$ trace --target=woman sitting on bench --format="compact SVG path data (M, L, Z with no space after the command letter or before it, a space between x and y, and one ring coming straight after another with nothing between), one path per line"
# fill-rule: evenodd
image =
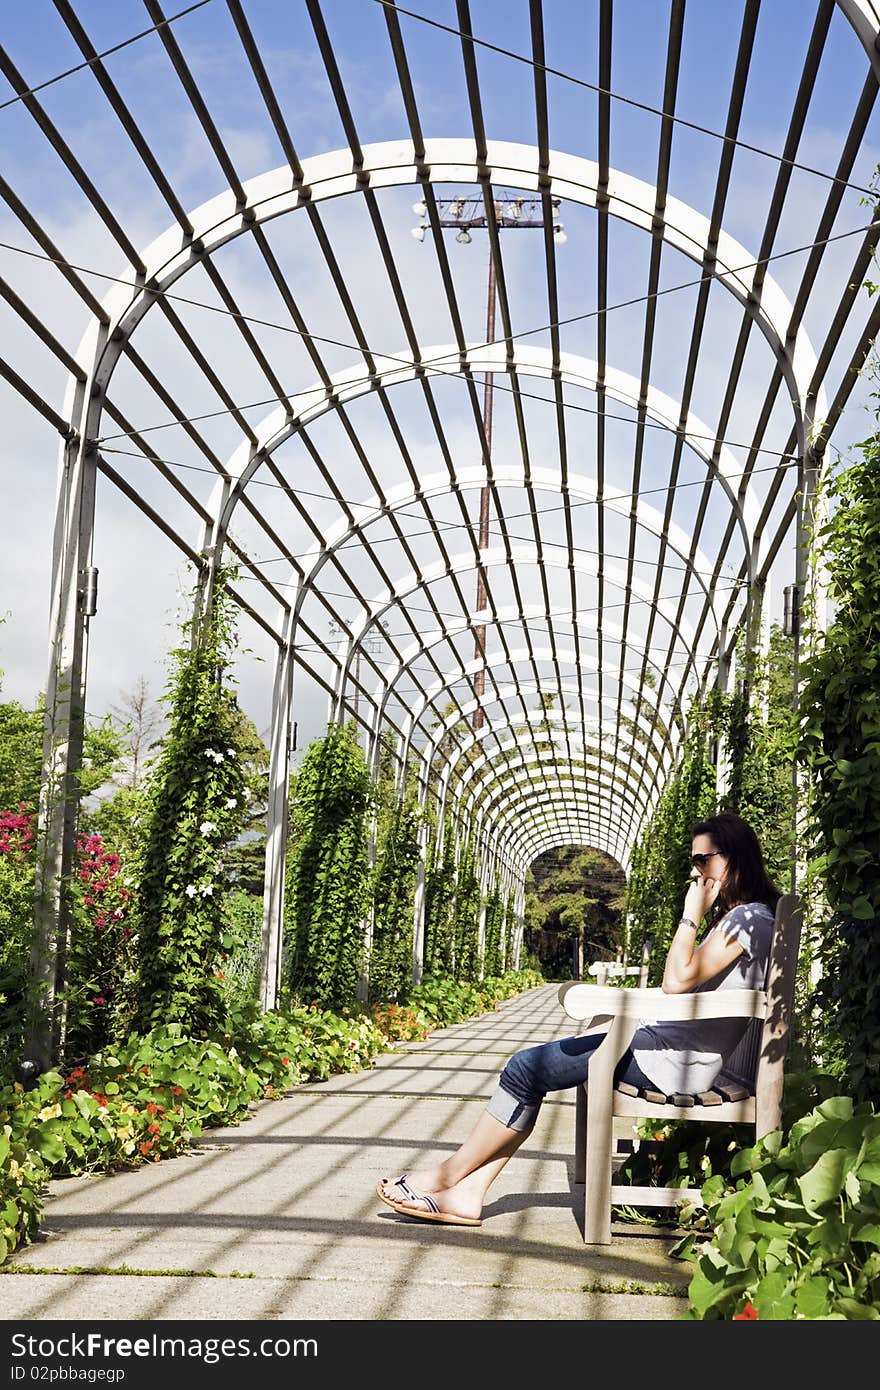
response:
M734 813L722 812L693 826L691 854L692 870L683 910L667 954L662 983L663 992L678 994L707 989L765 989L776 905L780 894L767 875L758 839L750 825ZM480 1226L482 1207L490 1184L531 1131L546 1093L573 1087L586 1081L590 1057L606 1036L601 1031L523 1049L512 1056L500 1074L498 1086L467 1139L454 1154L439 1163L377 1183L377 1196L398 1213L422 1220L469 1226ZM706 1092L723 1074L724 1065L742 1039L750 1021L747 1017L641 1024L615 1070L615 1082L668 1094ZM700 944L696 944L704 916L709 928Z

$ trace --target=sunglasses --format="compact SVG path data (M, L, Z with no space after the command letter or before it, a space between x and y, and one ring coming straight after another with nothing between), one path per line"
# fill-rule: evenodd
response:
M695 867L704 868L709 860L713 857L719 856L722 852L716 851L706 853L697 853L691 855L691 864Z

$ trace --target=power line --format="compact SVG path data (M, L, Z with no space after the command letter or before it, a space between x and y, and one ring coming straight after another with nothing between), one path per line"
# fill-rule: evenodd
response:
M629 501L656 494L662 494L705 485L706 479L697 479L624 493L605 493L595 498L582 499L543 509L539 515L546 515L555 511L572 511L581 507L600 505L616 501ZM252 477L249 485L257 485L293 494L332 502L339 506L367 508L370 504L351 500L337 495L308 491L294 486ZM156 460L140 451L105 448L102 453L130 457L142 462L206 474L215 478L222 476L215 470L202 465L187 464L163 458ZM784 452L777 455L786 462L724 475L729 480L798 466L800 461ZM421 513L414 513L401 508L393 512L377 514L377 521L393 514L419 521L426 519ZM464 523L451 522L438 518L436 524L449 528L472 529ZM535 515L531 510L518 513L505 514L505 520L514 520ZM280 556L252 563L273 563L289 557ZM763 449L759 451L776 455L777 451ZM709 481L716 482L721 478L715 477ZM830 445L839 455L841 451Z
M662 117L665 122L672 122L788 166L850 189L876 197L877 190L852 183L842 178L744 141L736 137L725 134L613 91L499 46L400 6L392 0L374 0L381 6L479 46L532 68L645 112Z
M695 279L597 309L522 331L498 342L506 343L606 315L613 311L652 301L686 289L697 287L716 278L713 274L704 274ZM365 351L361 346L244 314L164 290L150 289L155 299L161 294L169 300L183 303L244 322L287 333L293 336L359 353ZM230 415L240 411L279 404L279 398L275 396L266 399L133 430L102 436L94 442L100 445L104 442ZM853 236L860 235L880 227L878 221L771 255L726 271L731 276ZM0 241L1 248L140 291L144 288L141 284L9 243ZM371 355L415 371L428 370L438 377L467 379L469 374L436 366L441 362L448 363L448 355L420 362L368 347ZM374 375L366 373L361 377L352 378L335 386L331 394L373 382ZM545 397L495 382L496 388L516 396L556 404ZM593 408L563 402L563 408L590 414L605 414ZM644 421L642 426L669 431L669 427ZM476 350L495 345L485 342L476 346ZM627 417L604 416L629 422ZM692 436L714 441L714 436Z
M37 93L74 74L94 65L106 57L118 52L147 36L169 26L177 20L207 5L212 0L196 0L196 3L181 11L115 45L37 85L0 103L0 112L27 97Z

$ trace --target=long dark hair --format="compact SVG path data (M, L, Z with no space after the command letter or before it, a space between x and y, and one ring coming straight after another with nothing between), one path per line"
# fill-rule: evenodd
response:
M725 912L739 903L765 902L774 912L781 893L768 876L757 836L751 825L733 812L725 811L700 821L693 826L692 836L705 835L710 837L715 847L728 857L726 880L715 905Z

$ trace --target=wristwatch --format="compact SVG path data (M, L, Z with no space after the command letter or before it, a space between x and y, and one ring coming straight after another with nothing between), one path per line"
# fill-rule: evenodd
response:
M678 921L678 926L685 925L691 927L695 932L699 930L698 925L689 918L687 917L683 917Z

